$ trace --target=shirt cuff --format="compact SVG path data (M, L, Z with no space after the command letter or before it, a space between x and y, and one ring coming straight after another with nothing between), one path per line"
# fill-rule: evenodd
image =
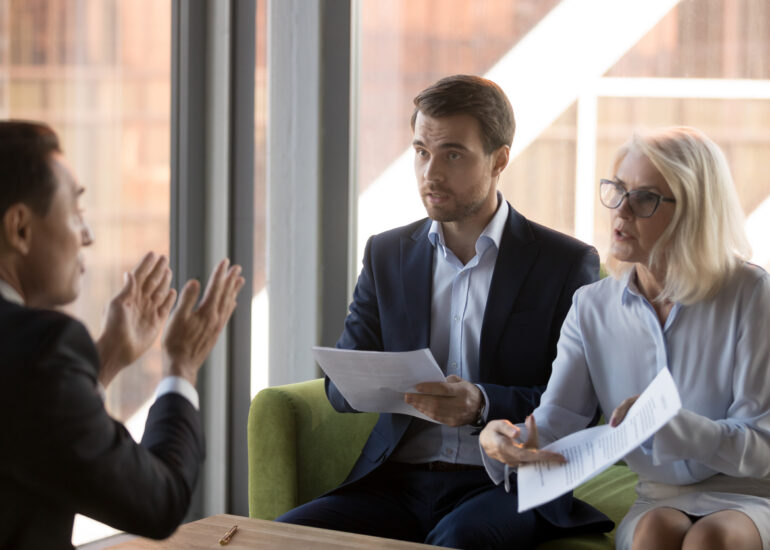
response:
M499 485L505 478L508 473L507 465L488 456L483 449L479 443L479 446L483 465L488 475L495 485Z
M196 410L199 410L199 396L197 391L193 385L187 380L181 377L173 376L169 376L162 379L157 388L155 398L157 399L166 394L171 393L175 393L180 395L188 400L193 405Z

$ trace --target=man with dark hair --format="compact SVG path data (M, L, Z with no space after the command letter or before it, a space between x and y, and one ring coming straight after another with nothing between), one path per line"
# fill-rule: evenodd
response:
M199 369L235 307L235 299L244 282L239 268L222 261L214 272L198 307L199 282L187 281L163 337L163 377L147 419L142 444L136 444L123 426L108 415L102 401L104 389L121 370L136 360L154 343L176 299L166 258L149 252L125 278L124 287L108 306L104 330L98 341L94 343L83 324L52 308L72 302L78 296L84 263L81 250L93 240L78 203L84 188L78 185L63 157L56 134L46 125L28 122L1 121L0 128L0 412L3 422L0 434L0 550L69 549L74 513L81 513L122 530L157 538L169 536L186 514L204 450L195 385Z
M436 119L462 113L470 115L477 120L480 128L482 146L485 154L490 155L505 145L511 147L515 130L515 122L512 108L507 97L499 86L492 81L469 75L455 75L440 80L417 95L413 100L415 107L411 119L411 128L414 133L418 114Z
M404 399L436 423L401 414L382 414L347 479L339 488L280 517L282 521L461 548L528 548L543 540L576 532L609 530L612 524L606 517L568 494L533 511L517 514L517 496L492 483L483 468L477 435L479 428L494 418L522 422L536 406L548 380L561 325L577 288L598 278L599 257L592 247L530 221L514 210L496 189L499 176L507 164L514 131L513 111L504 93L494 82L473 76L456 75L441 80L417 95L412 120L415 175L428 218L369 238L362 268L338 348L398 352L428 347L447 376L446 383L422 383ZM326 394L336 411L356 412L327 377Z
M0 212L4 212L10 205L23 200L39 214L44 215L51 201L56 183L52 167L48 161L49 156L61 152L58 137L49 127L21 121L3 121L0 131L0 163L3 185L0 194Z

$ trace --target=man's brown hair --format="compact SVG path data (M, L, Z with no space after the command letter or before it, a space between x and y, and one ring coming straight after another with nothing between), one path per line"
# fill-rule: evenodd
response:
M502 89L492 81L477 76L467 75L453 75L442 79L419 93L414 99L415 108L411 118L411 126L413 131L418 111L433 118L439 118L459 114L467 114L478 120L481 128L481 136L485 153L490 154L504 145L511 146L515 129L515 121L511 104Z

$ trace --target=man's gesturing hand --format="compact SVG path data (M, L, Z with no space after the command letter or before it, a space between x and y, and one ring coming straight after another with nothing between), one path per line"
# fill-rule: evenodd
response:
M450 426L460 426L472 423L476 420L477 413L483 404L483 394L477 386L455 375L450 375L445 382L429 382L418 384L415 389L420 393L405 393L405 402L424 414L443 424Z
M211 276L199 305L195 307L200 291L199 281L191 280L187 282L181 292L178 304L169 321L163 340L163 374L183 377L195 385L199 368L208 355L236 306L236 297L245 282L240 276L241 267L237 265L229 266L229 260L225 259L218 264Z
M506 420L495 420L487 424L480 434L480 443L486 454L491 458L517 468L520 464L534 462L546 462L550 461L564 463L565 459L562 455L548 451L538 449L538 438L537 429L534 417L531 415L526 418L525 423L528 433L527 439L522 443L520 439L521 431L518 427Z
M122 289L109 303L106 313L103 332L96 344L100 355L99 380L105 388L121 370L135 361L153 344L167 318L176 297L176 291L170 288L171 274L166 257L149 252L131 272L126 273L125 283Z

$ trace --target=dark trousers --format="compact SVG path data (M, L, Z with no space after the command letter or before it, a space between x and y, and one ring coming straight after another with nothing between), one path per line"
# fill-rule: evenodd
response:
M503 485L495 486L483 469L448 472L427 471L396 463L387 463L362 480L300 506L279 517L277 521L463 549L526 549L550 538L565 535L567 530L553 526L534 511L517 514L517 496L504 491Z

